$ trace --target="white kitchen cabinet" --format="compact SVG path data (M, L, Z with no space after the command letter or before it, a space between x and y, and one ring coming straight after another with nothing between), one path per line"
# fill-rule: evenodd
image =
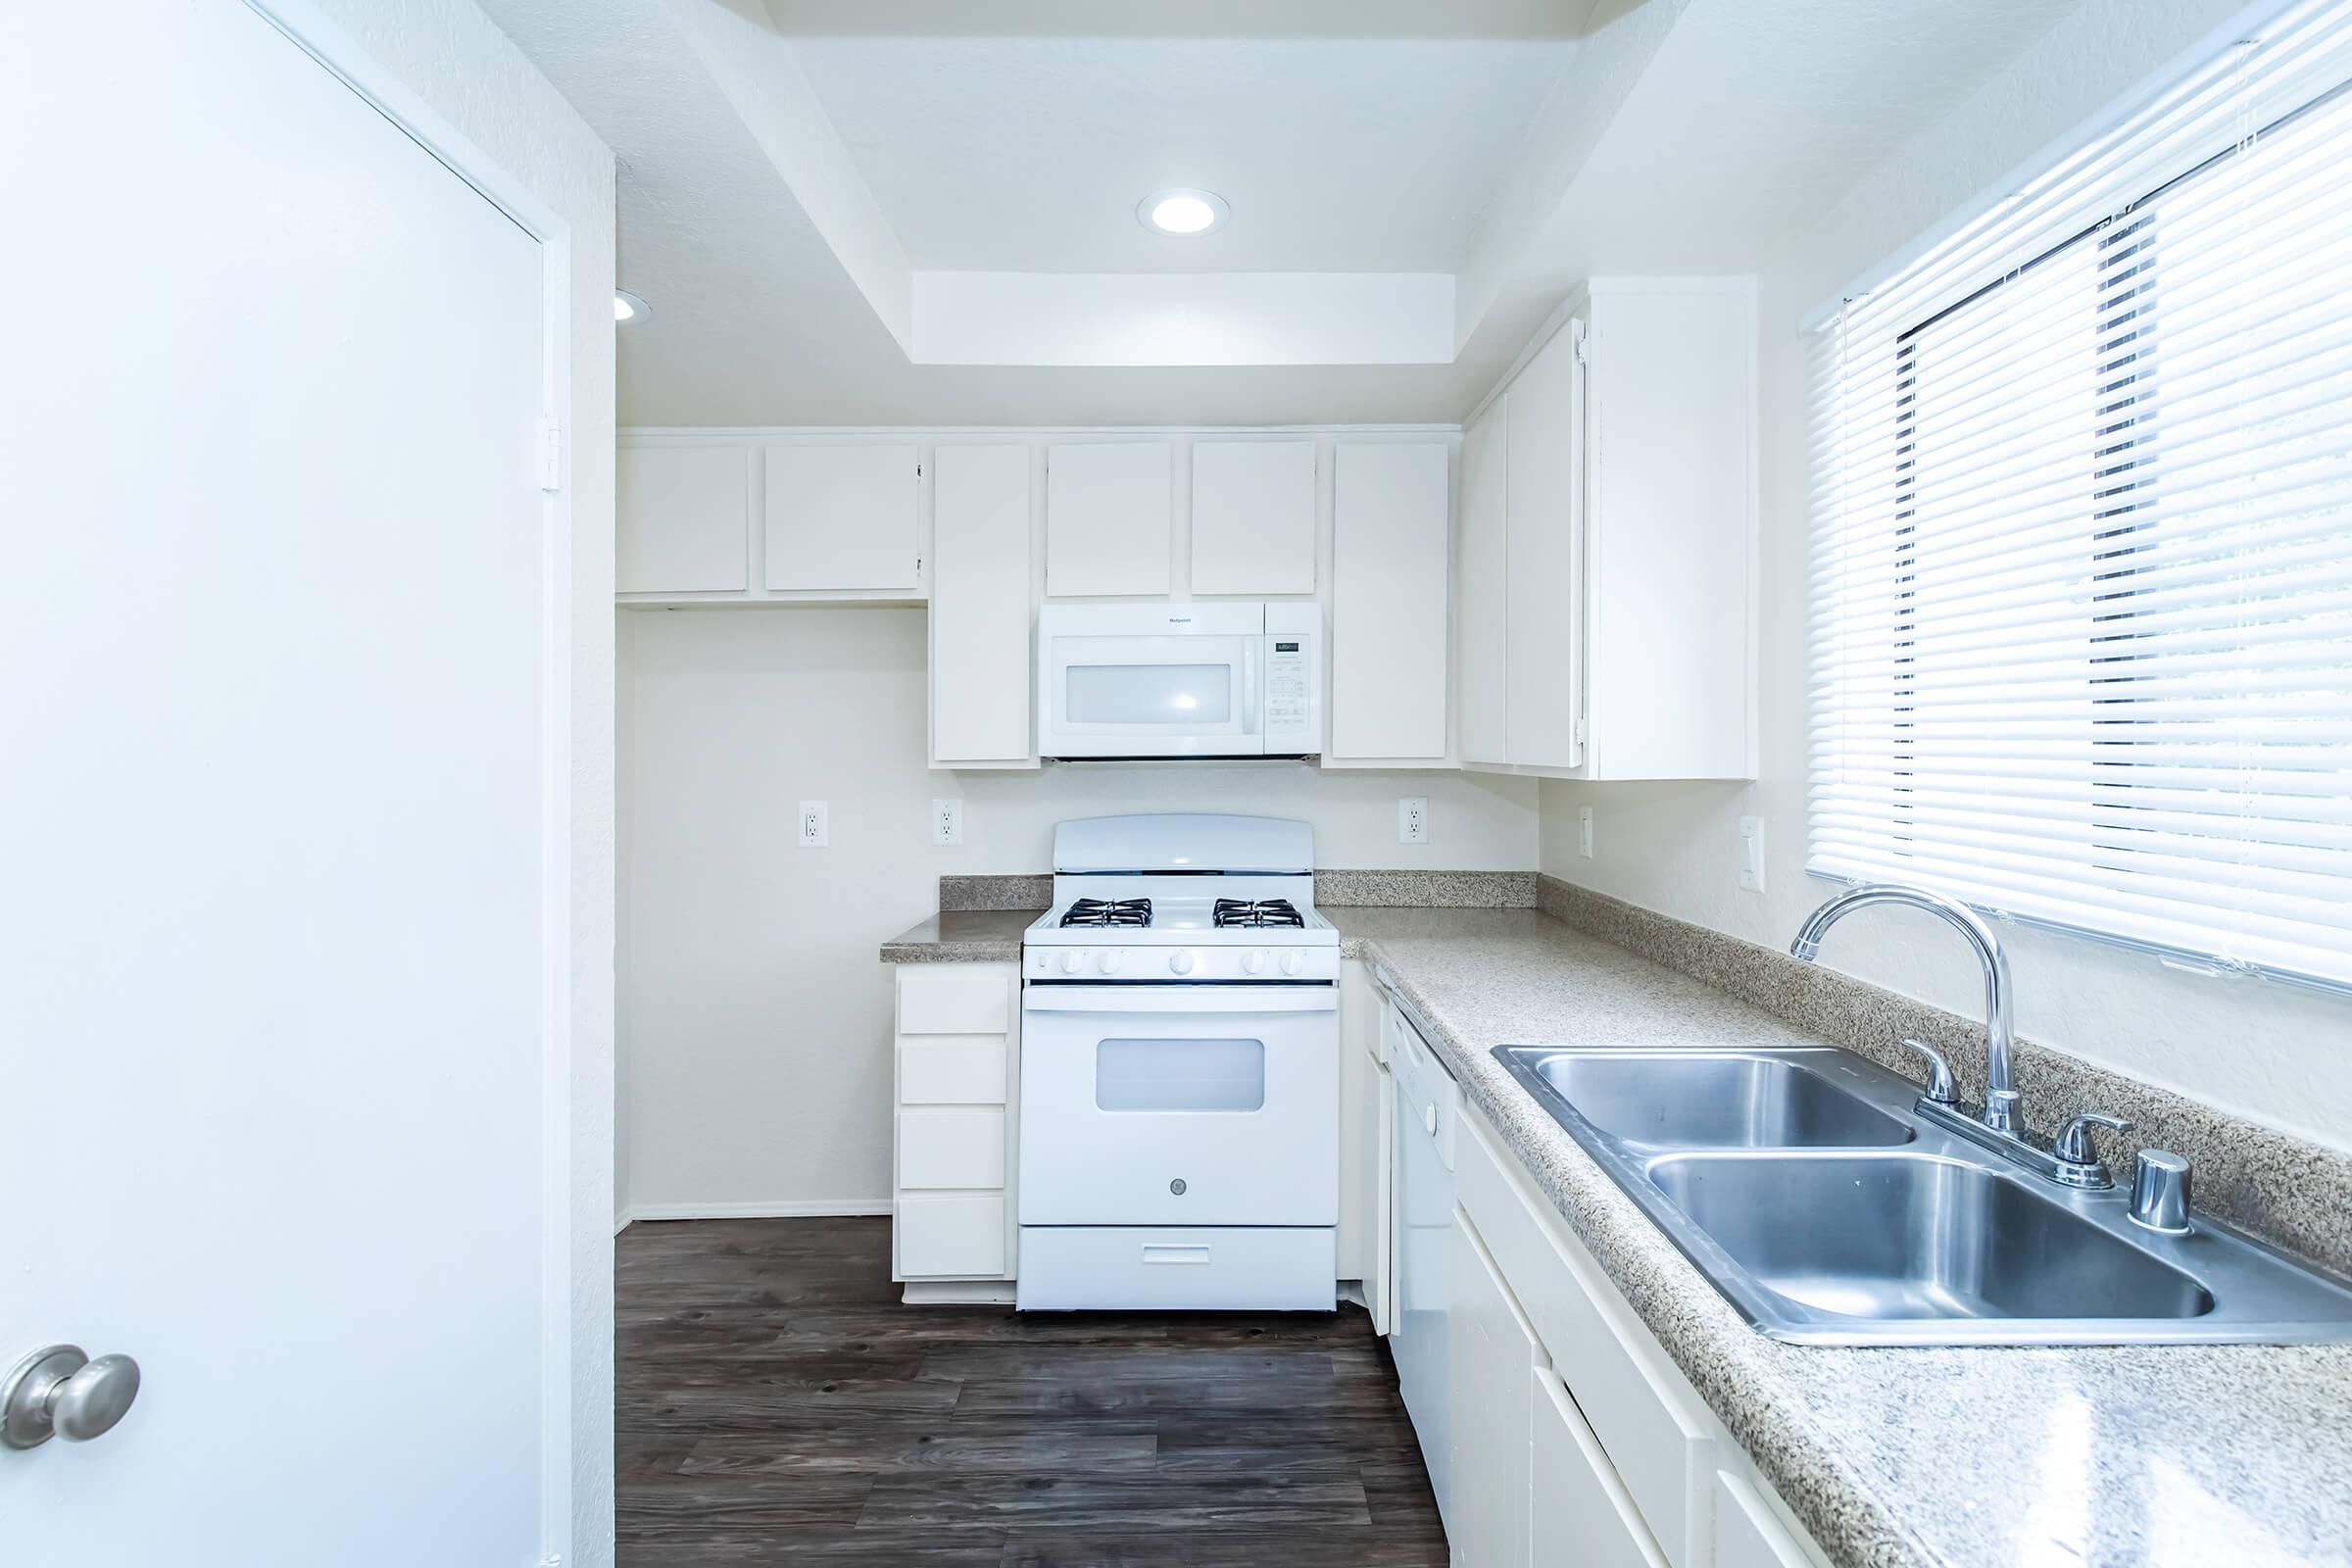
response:
M910 444L808 442L767 446L763 461L764 585L776 591L852 591L889 597L911 597L921 586L919 449Z
M746 449L735 443L679 442L649 445L622 443L616 451L616 592L685 594L743 592L751 586L749 562L751 472Z
M1530 1527L1533 1562L1539 1565L1576 1564L1580 1568L1666 1568L1666 1561L1635 1502L1563 1383L1547 1366L1534 1371Z
M1050 597L1120 596L1151 597L1169 593L1172 529L1172 447L1168 442L1060 443L1048 449L1047 593Z
M930 605L930 760L933 767L1034 765L1036 758L1032 706L1032 584L1031 451L1024 443L942 445L934 451L934 527Z
M1511 384L1505 422L1505 756L1512 764L1566 769L1582 763L1584 743L1579 728L1585 645L1583 445L1584 416L1583 368L1577 358L1585 323L1572 318L1546 342Z
M1340 443L1335 450L1330 721L1326 760L1436 763L1447 758L1450 447L1441 442Z
M1794 1533L1781 1521L1773 1506L1757 1488L1740 1475L1719 1470L1714 1479L1714 1568L1814 1568L1814 1558Z
M1258 597L1314 593L1316 584L1316 453L1312 441L1200 441L1193 444L1191 486L1191 591L1196 595L1243 595Z
M1459 514L1460 597L1456 644L1457 746L1464 762L1508 764L1505 725L1507 654L1506 433L1510 394L1495 397L1481 416L1466 426L1462 441Z
M1012 1179L1018 1107L1017 965L1006 963L898 966L893 1118L894 1279L905 1282L908 1300L1009 1300L1017 1238Z
M1448 1324L1452 1447L1447 1469L1452 1479L1449 1544L1455 1568L1530 1568L1533 1372L1546 1364L1543 1347L1468 1220L1457 1207L1452 1217L1452 1287Z
M1752 778L1756 770L1756 323L1751 278L1595 280L1583 288L1465 434L1460 757L1466 765L1587 779Z

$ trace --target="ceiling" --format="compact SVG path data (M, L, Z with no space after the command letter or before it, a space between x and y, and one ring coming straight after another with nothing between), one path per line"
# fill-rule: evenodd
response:
M620 334L621 418L631 424L1261 424L1458 420L1574 280L1602 271L1746 271L1920 124L1955 101L2082 0L481 0L486 9L616 151L621 284L654 303L655 318ZM1231 221L1200 239L1167 240L1136 222L1136 201L1163 185L1204 185L1232 202Z
M990 271L1087 272L1219 271L1451 272L1490 200L1575 46L1571 40L925 38L809 38L794 49L818 98L915 268ZM1229 225L1201 239L1152 233L1134 216L1140 200L1164 187L1207 187L1231 203Z

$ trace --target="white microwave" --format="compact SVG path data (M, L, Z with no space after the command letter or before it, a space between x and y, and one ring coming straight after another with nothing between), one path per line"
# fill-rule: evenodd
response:
M1314 603L1162 602L1044 606L1039 614L1039 751L1047 759L1302 757L1321 753L1321 609Z

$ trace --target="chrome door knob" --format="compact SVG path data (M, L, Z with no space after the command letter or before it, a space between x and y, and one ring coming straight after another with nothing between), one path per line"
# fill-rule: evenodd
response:
M137 1363L128 1355L111 1354L92 1359L74 1345L52 1345L21 1359L0 1388L0 1441L17 1449L35 1447L55 1435L77 1443L108 1433L129 1409L141 1384Z
M1172 955L1169 960L1169 966L1172 972L1181 975L1191 973L1195 966L1195 959L1192 952L1180 950Z

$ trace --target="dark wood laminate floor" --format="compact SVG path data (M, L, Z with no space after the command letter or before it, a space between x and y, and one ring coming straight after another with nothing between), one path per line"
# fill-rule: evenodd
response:
M1016 1314L1004 1307L905 1306L889 1277L889 1221L880 1218L636 1223L617 1240L617 1508L623 1568L902 1563L965 1568L1440 1568L1447 1559L1430 1488L1386 1351L1363 1314Z

